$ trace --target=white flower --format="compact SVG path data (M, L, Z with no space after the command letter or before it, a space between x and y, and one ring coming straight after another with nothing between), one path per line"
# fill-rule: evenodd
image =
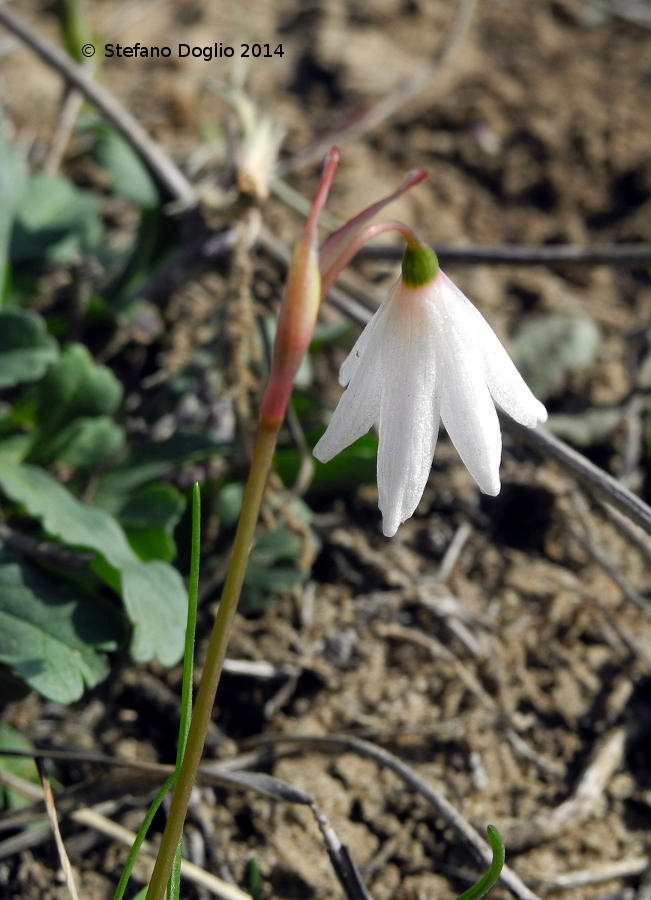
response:
M403 275L367 325L340 369L339 381L346 387L327 429L313 451L316 458L325 463L375 425L379 434L377 476L384 535L393 537L399 525L412 515L422 496L432 463L441 420L464 463L482 491L495 496L500 490L499 469L502 443L495 403L524 426L534 427L548 417L544 406L533 396L490 326L472 304L439 268L434 253L423 246L406 250L418 265L403 267Z

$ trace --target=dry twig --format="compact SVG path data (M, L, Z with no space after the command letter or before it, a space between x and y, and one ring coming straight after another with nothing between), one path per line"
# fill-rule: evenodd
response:
M542 265L547 266L556 264L611 265L648 265L651 261L651 245L644 243L632 243L630 244L596 245L591 247L558 244L537 246L512 245L492 246L478 246L474 245L460 246L438 245L433 248L442 264L453 263L480 265ZM359 251L358 258L394 261L398 261L402 258L403 249L401 245L369 245Z
M46 810L54 836L57 849L66 884L72 900L79 900L79 896L77 891L73 872L60 831L54 798L49 779L42 759L37 756L35 760L42 786L42 792Z
M596 807L603 799L606 786L621 764L623 758L626 733L624 728L616 728L599 743L572 796L550 812L539 812L534 820L512 822L504 831L504 839L506 844L514 849L522 849L555 839L572 828L578 827L592 816Z

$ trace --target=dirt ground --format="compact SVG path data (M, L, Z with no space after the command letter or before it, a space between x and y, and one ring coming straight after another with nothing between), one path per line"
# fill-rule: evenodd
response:
M356 487L343 496L314 498L312 528L320 540L309 580L256 617L238 618L229 657L268 664L268 670L227 671L220 689L209 753L223 759L256 747L260 737L343 734L362 737L392 752L443 795L482 833L491 821L502 830L509 864L538 896L572 900L648 900L651 811L650 541L611 516L564 471L506 437L500 497L481 497L446 438L440 441L430 482L417 513L391 541L381 537L375 485ZM423 89L371 132L341 143L342 161L327 209L341 220L397 185L407 170L423 166L431 175L391 209L435 244L648 243L651 208L651 7L622 0L482 0L475 9L462 42ZM223 3L206 0L88 0L91 32L127 45L282 43L284 55L249 60L247 92L288 131L280 154L284 183L310 198L319 165L291 162L330 131L332 138L426 65L449 37L457 4L436 0ZM645 266L499 266L455 264L446 268L507 342L522 325L546 313L586 313L600 328L602 343L596 359L561 378L545 399L550 413L576 415L587 410L615 411L612 427L582 451L650 502L651 279ZM477 861L438 812L392 772L354 750L287 743L256 765L309 794L350 849L374 900L429 900L458 894L478 872ZM186 850L196 863L244 887L248 860L256 857L264 897L327 900L343 896L310 810L236 790L201 786L192 798ZM225 138L199 161L203 135L226 135L230 109L218 87L241 76L234 59L103 59L98 77L197 182L217 224L236 214L224 199L233 189L233 171ZM175 698L181 671L132 665L125 655L109 680L68 709L28 696L5 707L5 719L40 746L73 747L162 762L174 759ZM226 320L232 340L243 341L235 291L224 268L192 278L165 301L170 328L156 348L158 365L180 369ZM57 123L62 82L26 49L5 48L0 82L7 119L39 160ZM93 831L67 822L63 832L84 900L111 898L126 849ZM0 895L9 898L67 898L52 840L0 862ZM257 303L274 302L283 272L260 251L251 252L239 268ZM207 548L200 628L205 639L217 598L227 547ZM297 236L302 216L274 194L259 207L263 221L288 245ZM314 384L327 408L337 402L336 371L345 351L339 347L314 358ZM148 794L122 785L109 816L137 828ZM357 281L375 301L383 296L396 265L366 262L358 266ZM59 40L52 4L27 0L16 5L42 33ZM105 770L82 763L61 764L57 776L64 785L105 782ZM239 370L230 366L217 387L233 394ZM288 494L275 478L267 518ZM250 408L259 386L255 378L239 409ZM206 890L185 884L183 897L208 897Z

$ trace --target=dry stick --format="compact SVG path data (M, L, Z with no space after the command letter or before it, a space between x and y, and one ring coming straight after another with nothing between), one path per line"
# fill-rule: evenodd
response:
M65 153L84 101L83 97L77 90L68 90L61 105L58 121L43 167L43 171L48 174L55 174L59 169L63 160Z
M507 846L520 850L557 838L570 829L578 827L591 817L596 806L602 801L606 787L614 774L622 763L626 738L626 729L617 727L600 741L594 751L590 762L571 797L549 812L539 812L533 820L514 821L509 827L504 829Z
M60 831L54 798L49 779L42 758L38 757L35 760L42 786L42 792L46 810L54 836L58 854L68 890L73 900L80 900L76 887L73 872Z
M352 139L358 138L373 130L400 110L431 81L458 48L466 32L478 0L460 0L451 29L437 50L433 59L411 78L376 103L365 113L347 126L317 141L301 152L277 167L277 174L282 177L288 172L302 166L308 165L321 159L334 142L340 147Z
M577 527L569 526L570 532L608 576L618 587L627 600L641 611L651 615L651 605L628 581L619 571L615 563L606 551L602 548L600 538L592 523L591 510L584 493L578 490L574 490L571 495L570 502L574 511L578 513L580 520Z
M625 487L614 478L592 463L584 456L545 430L539 427L534 429L526 428L501 411L500 418L507 431L520 442L530 447L545 457L550 457L573 475L581 486L600 500L610 504L651 535L651 508L640 498Z
M600 264L617 265L648 265L651 261L651 245L644 243L633 243L629 244L599 245L588 247L565 245L523 246L515 245L487 246L460 246L438 245L433 247L442 264L453 263L499 265L547 265L568 263L596 265ZM358 255L360 259L399 261L402 257L403 247L396 245L387 246L371 245L360 250Z
M37 33L30 24L6 5L0 3L0 23L36 52L44 61L55 69L93 104L97 107L134 148L167 196L187 209L195 205L196 201L194 189L190 183L158 144L150 138L134 117L103 87L91 79L83 67L77 65L62 51L48 40Z
M577 870L564 873L548 874L537 876L532 876L532 880L548 888L559 890L564 890L576 888L611 880L637 876L642 874L650 867L649 857L633 857L631 858L610 862L584 870Z
M93 558L93 554L69 549L69 548L36 539L17 531L0 520L0 540L9 547L40 562L72 568L84 568Z
M492 853L487 843L454 806L403 762L385 750L365 740L343 735L315 736L305 735L265 735L246 741L247 745L262 746L286 743L307 745L349 751L369 758L391 770L413 790L425 798L447 822L471 847L482 861L488 865L492 859ZM505 865L502 871L500 879L519 900L538 900L537 896L526 886L515 872Z

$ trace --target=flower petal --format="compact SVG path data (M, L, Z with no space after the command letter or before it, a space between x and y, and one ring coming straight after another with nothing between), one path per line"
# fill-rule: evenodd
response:
M441 417L450 438L467 468L483 492L494 496L500 492L499 470L502 443L498 417L485 380L484 365L478 337L458 315L458 304L445 302L446 285L439 285L439 295L436 299L437 346L439 362L439 381Z
M339 376L339 383L343 386L349 384L368 349L372 348L375 342L382 339L386 321L387 312L399 282L395 282L386 298L382 302L362 331L352 349L340 367Z
M379 421L382 383L382 360L386 353L381 325L376 322L374 343L369 347L367 340L364 354L355 358L354 374L342 395L326 430L314 448L313 455L322 462L327 462L369 430ZM364 333L363 332L346 362L351 358ZM365 331L374 323L372 319Z
M435 330L431 308L422 297L422 291L398 289L385 328L391 336L390 351L384 360L385 374L380 408L377 474L379 495L379 507L383 516L383 533L392 537L400 524L412 515L422 496L430 472L437 439L439 422L438 400L436 394L437 366L434 342Z
M547 419L546 409L536 398L530 390L495 333L488 323L475 307L444 273L440 273L440 292L448 314L456 317L460 327L475 338L485 364L485 376L490 393L497 404L518 422L528 427L533 427Z

